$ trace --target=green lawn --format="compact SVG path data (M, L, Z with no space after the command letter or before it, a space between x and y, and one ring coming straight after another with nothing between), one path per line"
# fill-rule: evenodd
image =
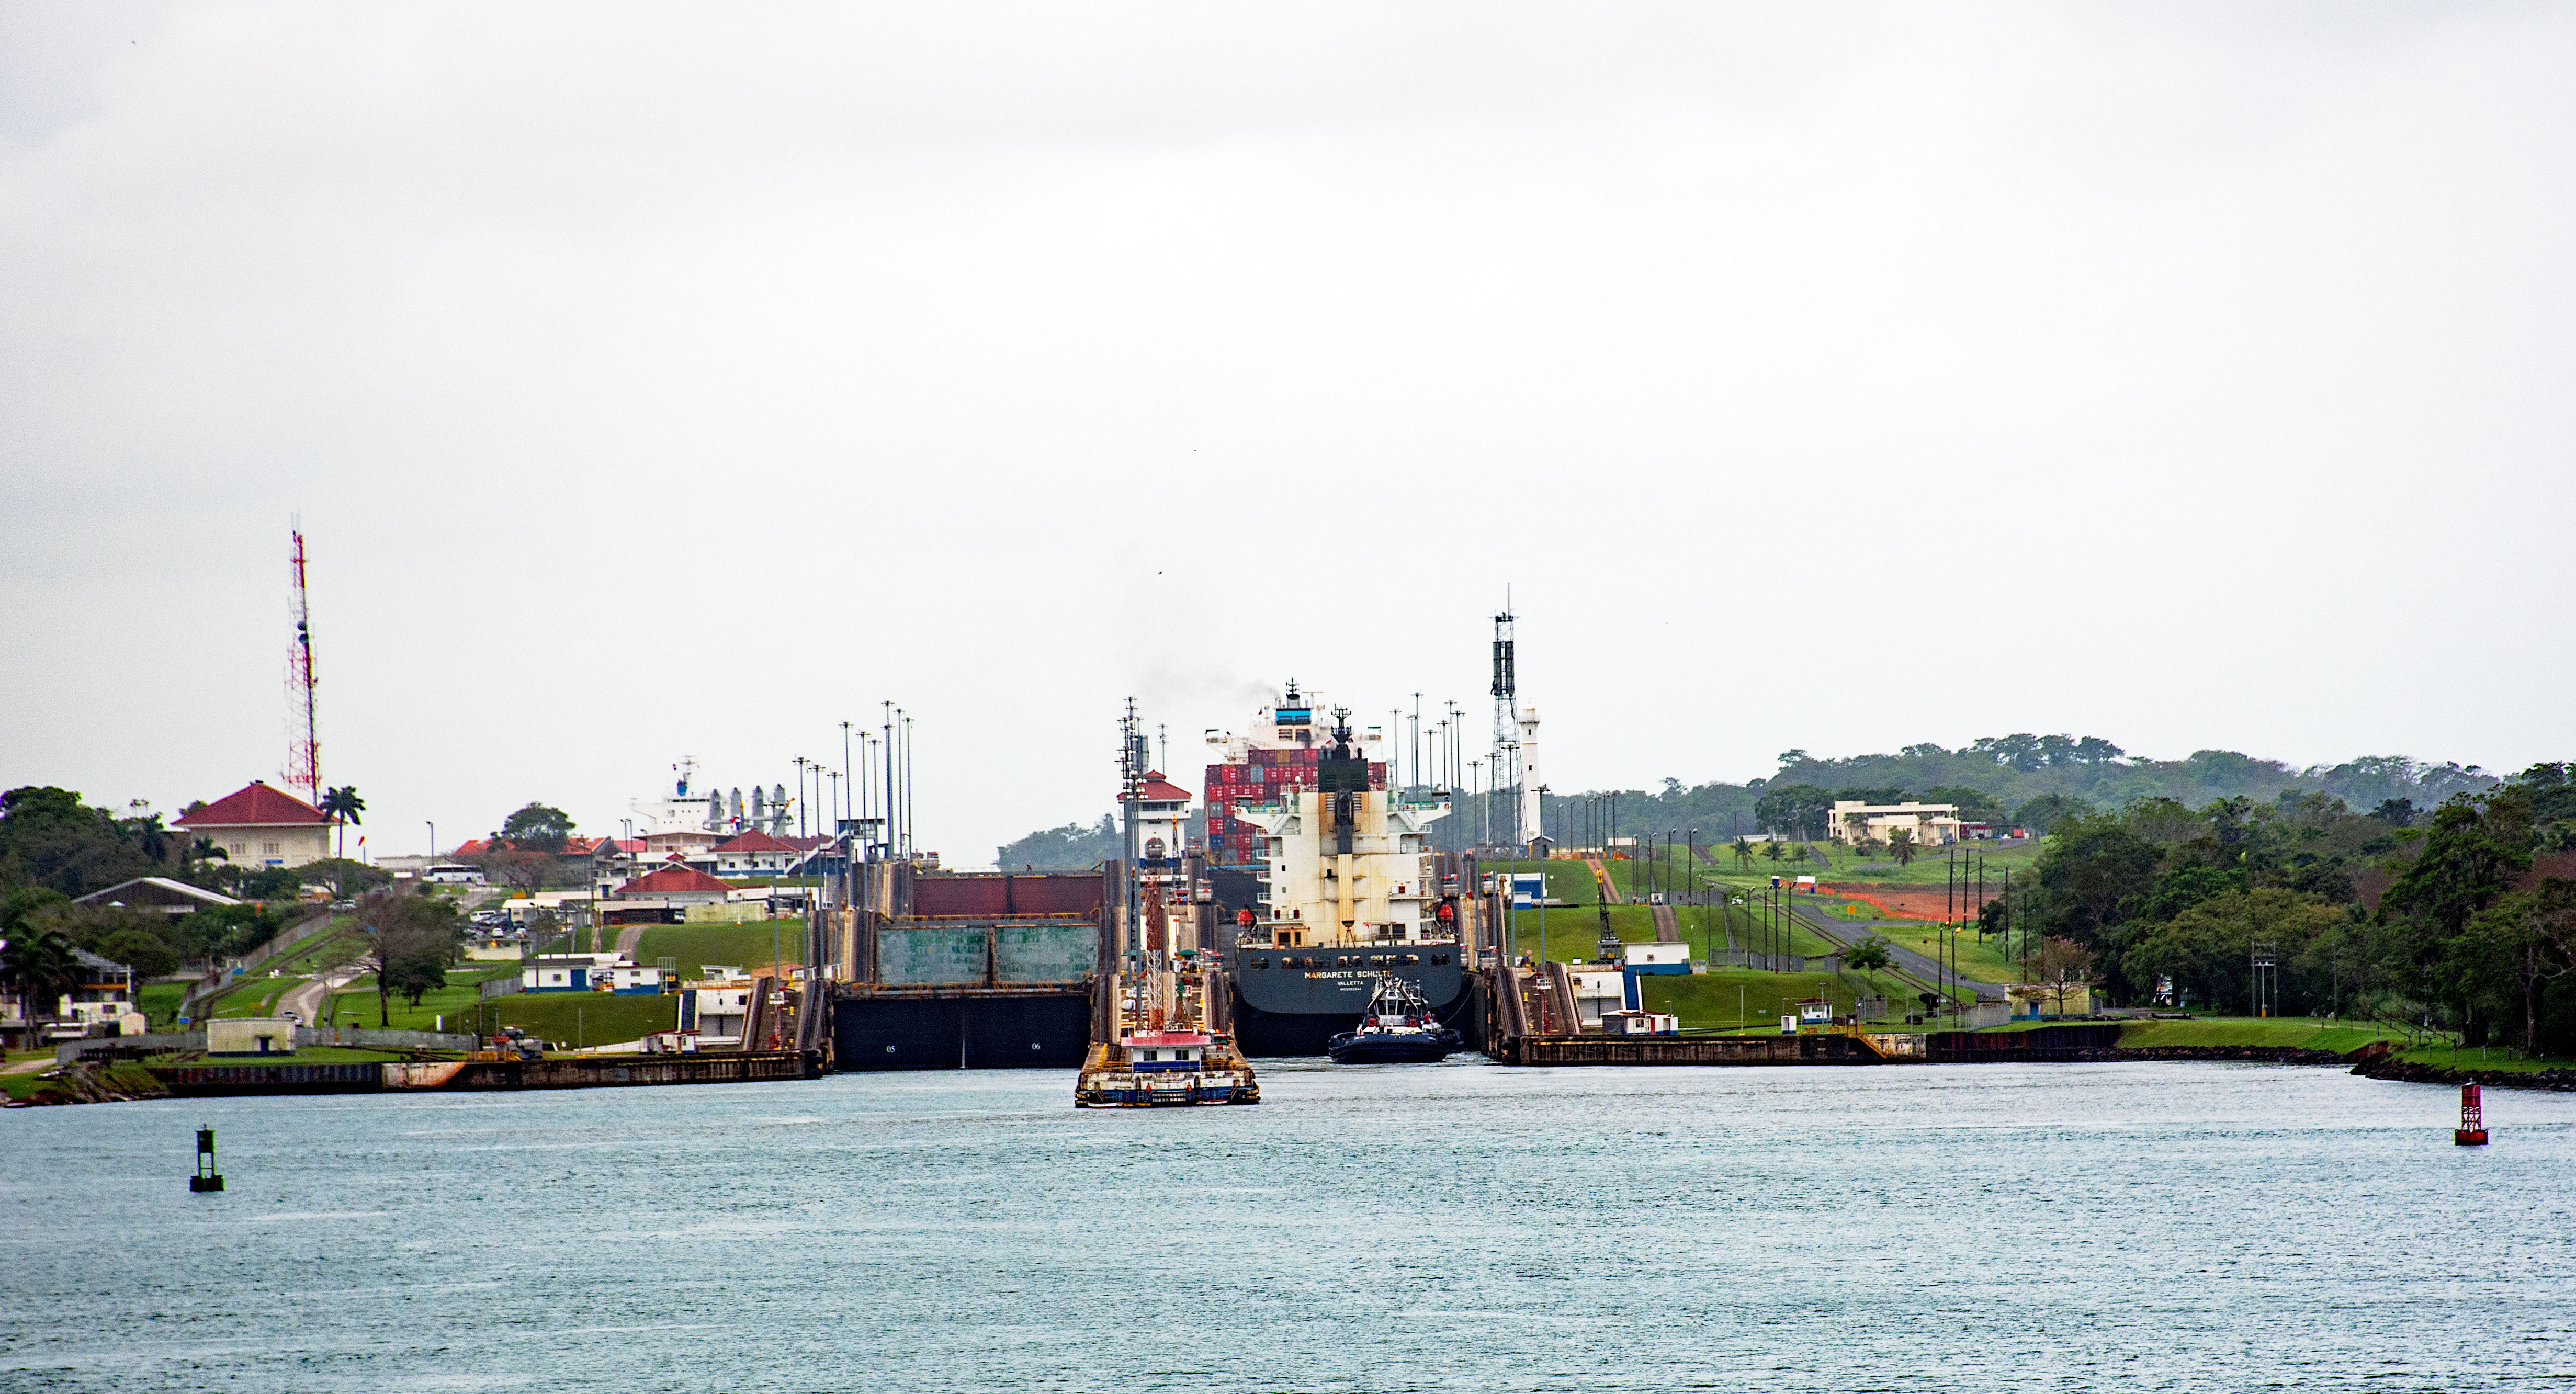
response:
M1695 975L1649 975L1639 980L1646 1009L1676 1014L1685 1030L1737 1030L1740 1019L1746 1028L1776 1034L1778 1017L1798 1000L1830 996L1839 1014L1851 1011L1858 994L1889 998L1889 1010L1900 1023L1910 1003L1910 988L1892 976L1854 973L1772 973L1735 969L1722 969Z
M505 1026L517 1026L550 1042L574 1045L600 1045L633 1041L653 1032L676 1029L679 999L677 995L629 996L600 993L513 994L494 998L469 1011L469 1027L486 1036Z
M371 974L356 978L345 990L332 994L337 1016L325 1016L343 1026L360 1022L400 1030L439 1030L444 1017L444 1029L455 1030L481 999L478 984L485 980L514 978L520 971L515 964L480 963L448 970L448 986L425 994L416 1009L399 996L389 998L386 1018L379 1024L375 977Z
M272 1015L279 999L288 991L306 981L302 975L272 978L261 976L245 977L217 1000L214 1015L223 1018L260 1017Z
M2399 1051L2399 1058L2408 1062L2453 1069L2524 1073L2552 1069L2576 1069L2576 1057L2524 1057L2508 1046L2455 1047L2444 1045Z
M181 983L150 983L138 989L135 995L136 1008L145 1014L151 1031L165 1031L175 1029L175 1019L190 984Z
M2404 1040L2404 1033L2367 1023L2321 1021L2311 1018L2202 1017L2191 1020L2153 1020L2124 1022L2118 1044L2125 1048L2208 1046L2261 1046L2323 1050L2346 1053L2380 1039Z
M730 924L672 925L649 926L644 930L634 957L637 963L649 965L664 956L676 957L682 980L701 977L703 964L712 963L751 969L773 963L773 944L791 967L799 961L799 945L804 931L801 919Z
M2004 953L2001 939L1992 937L1980 939L1971 926L1949 932L1950 948L1942 947L1943 929L1938 923L1905 921L1853 926L1853 930L1865 930L1894 944L1946 962L1955 960L1958 973L1967 980L2008 984L2022 980L2021 966Z
M1546 959L1557 961L1582 961L1596 957L1599 934L1599 911L1596 904L1576 908L1511 911L1516 946L1536 958L1541 952L1541 923L1544 918ZM1675 906L1677 926L1694 959L1708 960L1713 941L1719 953L1726 948L1724 927L1730 914L1737 946L1758 945L1771 952L1771 940L1754 936L1754 919L1743 906L1725 910L1715 907ZM1656 938L1652 906L1621 905L1610 907L1612 927L1622 942L1651 942ZM1779 951L1819 958L1834 952L1834 947L1803 925L1791 925L1789 945Z

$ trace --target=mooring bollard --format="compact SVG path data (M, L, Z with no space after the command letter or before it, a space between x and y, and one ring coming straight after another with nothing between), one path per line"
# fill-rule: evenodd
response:
M2487 1145L2489 1136L2483 1126L2481 1093L2480 1086L2474 1082L2461 1085L2461 1114L2459 1127L2455 1131L2455 1145Z
M224 1178L216 1172L215 1131L209 1126L201 1126L197 1131L197 1173L190 1178L190 1190L197 1193L218 1192L225 1190Z

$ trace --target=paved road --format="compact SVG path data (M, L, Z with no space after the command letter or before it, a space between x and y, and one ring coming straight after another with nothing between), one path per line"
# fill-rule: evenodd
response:
M1675 908L1668 905L1652 906L1652 914L1657 933L1657 943L1683 943Z
M640 941L646 926L642 924L631 924L620 928L615 947L623 959L630 962L634 961L634 956L640 947Z
M338 991L368 971L363 965L349 965L332 970L284 993L273 1010L281 1016L292 1010L301 1024L317 1025L319 1011L328 993Z
M1861 933L1876 933L1889 941L1888 952L1899 971L1932 987L1954 982L1958 988L1979 998L2005 999L2005 985L1980 982L1962 977L1954 977L1949 969L1928 956L1895 943L1891 931L1900 932L1917 922L1899 921L1857 922L1834 919L1820 908L1793 901L1793 908L1801 923L1831 943L1844 948L1856 943Z

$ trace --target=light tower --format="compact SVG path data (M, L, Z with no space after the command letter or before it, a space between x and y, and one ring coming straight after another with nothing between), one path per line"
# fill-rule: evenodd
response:
M1514 618L1507 603L1506 609L1494 617L1491 694L1494 700L1493 753L1488 784L1489 798L1498 800L1493 837L1502 844L1518 846L1524 841L1522 825L1521 774L1518 765L1520 729L1516 698Z
M286 684L289 703L289 758L283 776L290 786L302 790L308 802L320 798L323 784L319 773L313 653L307 590L307 562L299 515L291 524L292 611L295 631L291 645Z

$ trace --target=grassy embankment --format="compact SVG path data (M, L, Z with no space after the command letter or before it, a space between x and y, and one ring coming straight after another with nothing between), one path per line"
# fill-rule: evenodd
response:
M399 997L391 998L381 1024L389 1029L471 1031L487 1035L512 1025L550 1040L599 1045L633 1040L654 1031L674 1029L677 1019L677 995L636 996L595 993L523 993L483 999L479 983L518 975L516 963L484 962L449 970L447 987L425 994L417 1007ZM651 926L641 935L636 960L648 964L665 955L677 959L681 979L697 978L709 962L759 971L771 963L773 941L784 940L792 958L793 936L801 934L801 922L787 921L774 928L770 923ZM374 976L362 975L333 996L339 1024L379 1024ZM281 980L280 992L294 982Z
M284 952L264 963L216 997L213 1016L229 1018L273 1015L280 997L324 968L346 963L364 951L364 938L357 929L354 915L332 916Z
M634 961L650 965L663 956L676 957L681 978L699 978L706 963L739 967L759 975L773 965L774 955L782 955L789 968L797 965L803 928L801 919L727 924L665 925L647 927L640 938Z
M1776 973L1724 968L1702 974L1645 976L1640 981L1646 1010L1674 1013L1685 1031L1734 1031L1740 1028L1776 1034L1778 1018L1801 1000L1822 997L1834 1001L1836 1014L1850 1013L1859 996L1886 997L1889 1011L1900 1022L1908 1005L1908 985L1890 975L1856 973Z
M384 1025L391 1029L491 1034L512 1025L544 1038L588 1045L629 1041L676 1026L678 998L674 995L629 996L600 993L523 993L483 999L478 985L483 979L515 977L515 965L484 965L450 971L448 987L425 994L416 1008L398 996L390 999ZM370 975L355 980L347 991L335 995L340 1024L376 1023L375 979Z
M189 985L182 983L151 983L139 988L135 994L136 1008L147 1016L150 1029L157 1032L175 1030L176 1017Z

